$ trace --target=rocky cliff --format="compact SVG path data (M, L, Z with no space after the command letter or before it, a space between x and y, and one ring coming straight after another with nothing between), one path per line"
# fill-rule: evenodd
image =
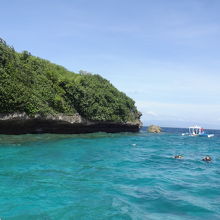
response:
M138 132L141 125L140 119L135 122L123 122L125 123L120 122L102 121L92 121L82 118L79 114L69 115L57 114L59 115L41 116L42 115L29 116L25 113L16 113L12 114L0 114L0 134L22 134L33 133L31 134L38 133L51 133L74 134L84 133L101 132L109 132L113 133L118 132Z

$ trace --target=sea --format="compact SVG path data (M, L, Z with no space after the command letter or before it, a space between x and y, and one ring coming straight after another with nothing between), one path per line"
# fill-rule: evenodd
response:
M220 219L220 130L210 130L206 132L215 134L214 138L196 137L188 137L180 135L187 130L175 128L163 128L163 132L159 134L152 134L147 132L145 126L137 133L99 133L75 135L40 134L14 135L0 135L0 220L98 220L198 220L202 219L215 220ZM213 158L211 162L201 161L207 154ZM174 155L184 155L183 159L175 159Z

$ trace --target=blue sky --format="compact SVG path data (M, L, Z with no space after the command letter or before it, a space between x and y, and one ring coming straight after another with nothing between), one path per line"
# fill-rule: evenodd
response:
M139 110L143 113L142 120L146 125L154 123L164 126L182 127L199 124L209 128L220 128L220 42L220 0L214 0L101 0L12 0L1 0L0 26L1 36L18 51L27 50L33 54L64 66L70 70L77 72L82 69L99 74L108 79L119 89L134 99Z

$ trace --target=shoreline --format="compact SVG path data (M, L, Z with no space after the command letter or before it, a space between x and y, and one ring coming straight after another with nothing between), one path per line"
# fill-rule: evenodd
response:
M67 134L81 134L86 133L105 132L109 133L128 132L138 132L141 126L141 121L134 122L130 122L122 123L118 122L96 121L91 121L84 119L78 114L73 115L69 116L61 114L53 116L52 115L46 116L34 115L36 116L29 116L24 113L15 113L13 114L5 114L0 115L0 134L9 134L13 135L22 134L39 134L44 133Z

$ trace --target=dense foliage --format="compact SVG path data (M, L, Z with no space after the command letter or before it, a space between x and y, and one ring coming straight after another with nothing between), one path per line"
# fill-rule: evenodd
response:
M138 117L138 113L133 100L128 97L123 93L119 91L111 84L100 76L98 75L93 75L83 71L78 74L68 71L63 67L52 63L48 61L31 55L29 52L25 51L21 53L16 52L13 48L8 46L1 38L0 41L0 113L4 113L25 112L29 115L40 114L44 115L61 113L68 114L72 114L77 112L82 116L91 120L126 122L124 121L135 121Z

